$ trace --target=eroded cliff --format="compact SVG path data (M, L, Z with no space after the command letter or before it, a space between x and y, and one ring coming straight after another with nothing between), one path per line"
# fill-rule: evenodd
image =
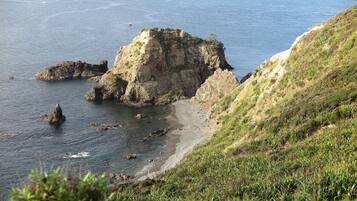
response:
M178 99L189 98L195 95L196 91L206 79L218 69L233 69L226 60L225 57L223 44L214 39L208 40L204 40L193 36L179 29L143 29L139 35L135 37L129 45L120 48L112 69L106 73L86 96L86 100L117 99L125 103L142 105L149 104L163 104L171 102Z

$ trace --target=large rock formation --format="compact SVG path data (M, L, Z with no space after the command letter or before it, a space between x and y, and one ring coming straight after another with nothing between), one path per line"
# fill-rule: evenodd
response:
M227 70L223 70L219 69L215 71L213 75L209 77L201 87L196 91L196 95L193 99L199 102L205 106L210 107L214 104L218 102L221 98L231 93L239 84L238 80L237 80L235 75L231 72Z
M97 64L88 64L84 62L78 61L66 61L43 69L34 76L38 80L56 80L79 79L87 79L92 77L99 76L103 75L108 69L107 64L109 63L105 60L101 61Z
M65 120L65 116L63 115L62 110L59 104L56 104L55 107L51 113L45 114L41 116L42 120L46 121L50 124L54 125L58 125L62 124Z
M178 99L189 98L195 95L196 91L206 79L218 69L232 69L225 59L223 44L214 39L206 40L194 37L184 31L176 29L156 29L145 29L137 36L133 40L129 45L121 48L116 58L113 68L104 75L91 91L87 93L86 98L88 100L118 99L124 103L141 105L146 104L164 104Z

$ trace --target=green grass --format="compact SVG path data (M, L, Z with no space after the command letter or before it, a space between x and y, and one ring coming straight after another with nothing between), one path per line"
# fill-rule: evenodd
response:
M271 82L261 73L277 64L263 65L245 86L237 89L233 94L222 99L217 111L221 112L229 109L233 111L221 117L222 124L208 143L194 149L178 166L155 179L118 186L102 186L102 200L109 197L114 200L257 200L357 200L357 25L357 7L355 6L326 22L322 29L309 34L294 48L284 67L286 71L282 78L274 81L272 91L267 92ZM32 200L30 199L19 199L22 191L28 196L36 194L29 186L13 192L12 200ZM33 182L45 189L42 183L41 177ZM79 200L91 200L83 197L75 197ZM59 186L68 186L67 182L62 182Z

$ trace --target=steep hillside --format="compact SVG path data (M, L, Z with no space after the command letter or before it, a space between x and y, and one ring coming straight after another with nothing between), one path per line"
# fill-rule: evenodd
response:
M175 168L152 180L117 186L110 190L98 192L96 198L112 200L339 200L343 199L350 200L357 199L357 5L307 32L295 42L291 49L275 56L260 65L247 80L212 108L212 115L221 122L219 129L207 144L197 148L190 154ZM22 191L18 191L14 198L20 197ZM37 179L38 184L43 180Z

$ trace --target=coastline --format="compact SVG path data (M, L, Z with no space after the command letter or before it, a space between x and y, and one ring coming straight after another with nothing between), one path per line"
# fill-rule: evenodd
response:
M171 131L167 134L169 138L168 143L168 149L155 164L149 164L136 174L137 180L144 180L149 178L153 178L176 166L184 157L187 154L196 146L205 143L211 137L215 130L216 126L216 121L209 118L208 110L204 108L198 103L190 99L186 100L181 100L172 104L173 110L172 114L167 117L168 121L173 123L182 125L177 129Z

